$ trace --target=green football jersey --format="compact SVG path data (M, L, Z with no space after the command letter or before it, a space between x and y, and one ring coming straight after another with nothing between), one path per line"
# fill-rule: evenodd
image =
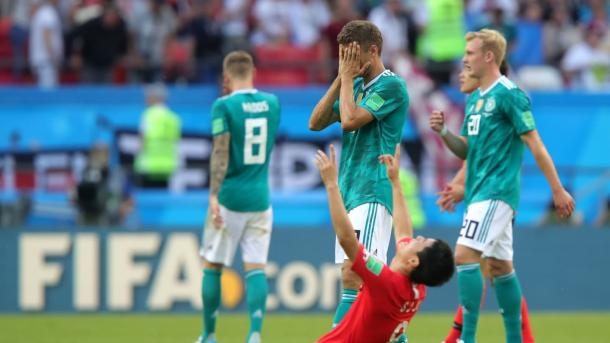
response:
M519 202L520 182L520 171L523 158L524 144L519 136L536 128L530 105L530 101L526 94L507 78L503 76L484 93L478 90L472 93L467 102L465 118L462 128L461 135L467 137L468 144L466 181L465 190L465 204L487 200L503 200L516 211Z
M237 91L216 100L212 108L212 132L214 136L226 133L230 133L229 162L227 172L218 195L220 204L232 211L243 212L257 212L266 210L270 207L268 176L269 162L280 118L280 105L276 96L268 93L258 91L253 89Z
M392 192L385 166L378 161L378 157L383 154L394 154L396 144L400 143L409 103L407 89L404 80L389 70L386 70L365 85L363 78L359 77L354 82L354 99L357 105L365 108L373 115L374 120L362 127L352 132L343 132L340 165L339 185L347 211L351 210L364 203L380 203L392 213ZM339 99L334 104L333 111L339 113Z

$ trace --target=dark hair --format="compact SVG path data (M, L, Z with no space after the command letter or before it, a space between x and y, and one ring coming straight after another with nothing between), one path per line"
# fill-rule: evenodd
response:
M337 36L337 42L341 45L349 44L355 41L364 49L368 49L372 45L377 45L379 54L381 54L383 42L382 35L378 27L369 21L361 20L353 20L345 25Z
M506 59L504 59L500 65L499 69L501 74L508 77L510 67L509 69L509 67L508 63Z
M436 240L432 245L424 249L417 254L419 259L419 265L410 273L410 278L412 282L422 284L433 287L441 285L449 281L453 274L455 269L454 264L454 260L452 251L449 245L445 242L441 240Z

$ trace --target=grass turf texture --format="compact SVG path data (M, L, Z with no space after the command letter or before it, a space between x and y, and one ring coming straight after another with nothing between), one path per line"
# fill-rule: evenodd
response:
M0 342L5 343L29 342L46 343L86 343L116 342L137 343L194 342L199 333L201 323L198 315L120 315L116 314L102 315L31 315L0 315ZM568 343L579 342L596 343L609 342L610 332L610 312L598 313L535 313L531 315L531 321L537 343ZM321 335L329 330L331 315L304 315L272 314L267 316L264 325L263 340L267 343L288 343L313 342ZM413 343L439 343L445 336L452 322L453 316L448 314L423 314L416 315L409 330L409 341ZM248 327L248 318L244 315L229 315L220 315L217 335L220 343L244 342ZM503 331L500 314L487 313L482 316L479 328L478 341L486 343L503 342Z

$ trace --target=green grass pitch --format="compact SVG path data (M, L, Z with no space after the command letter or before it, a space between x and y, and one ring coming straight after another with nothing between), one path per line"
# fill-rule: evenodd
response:
M0 343L34 342L39 343L101 343L114 342L137 343L163 343L194 342L200 330L200 317L195 315L152 314L148 315L89 314L77 315L0 315ZM531 313L531 322L538 343L603 343L610 342L610 312L596 313L579 313ZM266 317L262 341L266 343L311 343L328 330L331 320L330 315L305 315L271 314ZM451 324L453 316L449 314L439 314L421 313L415 317L409 330L409 342L414 343L440 343ZM248 325L248 318L244 315L220 315L218 323L218 337L220 343L244 343ZM500 314L486 313L481 317L478 341L484 343L503 343L503 331Z

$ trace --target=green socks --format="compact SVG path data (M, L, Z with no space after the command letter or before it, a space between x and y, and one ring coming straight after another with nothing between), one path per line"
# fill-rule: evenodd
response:
M343 289L341 300L336 310L333 320L332 328L338 325L349 310L355 301L357 296L358 290L354 289Z
M514 271L508 274L494 278L494 283L496 296L504 322L506 338L507 343L522 343L521 312L521 307L522 291L517 277Z
M203 317L204 329L202 336L202 342L205 342L209 336L214 335L216 323L216 319L221 299L221 284L220 280L221 274L221 270L209 269L204 269L204 273L202 283Z
M246 297L250 320L250 329L247 342L252 343L260 341L260 334L266 306L266 302L268 291L267 279L263 269L254 269L246 273Z
M457 266L460 303L463 311L463 325L461 339L466 343L475 343L476 330L481 304L483 292L484 282L479 263Z

